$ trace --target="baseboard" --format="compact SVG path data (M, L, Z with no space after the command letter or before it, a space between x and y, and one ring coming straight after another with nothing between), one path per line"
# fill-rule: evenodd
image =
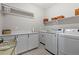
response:
M30 50L22 52L16 55L21 55L28 52L38 48L37 46L36 48L34 48Z
M41 44L46 45L44 43L40 42Z
M48 50L46 49L44 49L50 53L50 54L54 55L56 54L54 54Z

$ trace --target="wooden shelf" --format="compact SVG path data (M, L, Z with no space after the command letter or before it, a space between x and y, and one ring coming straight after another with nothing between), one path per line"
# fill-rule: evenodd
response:
M73 17L69 17L59 20L61 19L58 19L54 21L52 20L53 21L48 21L48 23L44 25L59 25L66 24L70 24L79 23L79 16L71 16Z

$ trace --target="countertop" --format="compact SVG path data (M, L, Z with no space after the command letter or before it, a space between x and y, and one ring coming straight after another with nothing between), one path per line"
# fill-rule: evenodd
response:
M66 36L74 36L72 37L76 36L74 37L79 37L79 33L58 33L59 35Z
M58 34L63 32L55 31L51 31L53 32L47 31L42 31L39 33L45 33L54 34Z
M51 32L50 32L43 31L39 33L45 33L56 34L69 37L69 36L72 37L79 37L79 33L78 32L74 33L66 33L53 31Z
M17 33L6 34L2 35L4 34L0 34L0 36L11 36L22 35L34 34L38 34L38 32L15 32Z
M56 34L64 35L69 36L67 35L72 36L79 36L79 33L65 33L53 31L52 32L48 31L41 31L37 32L14 32L10 34L1 35L0 33L0 36L10 36L23 35L34 34L43 33Z

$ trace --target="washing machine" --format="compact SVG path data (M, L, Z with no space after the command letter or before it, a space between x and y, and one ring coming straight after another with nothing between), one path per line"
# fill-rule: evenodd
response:
M79 55L79 30L77 29L66 29L64 33L60 33L58 37L58 54L61 55Z

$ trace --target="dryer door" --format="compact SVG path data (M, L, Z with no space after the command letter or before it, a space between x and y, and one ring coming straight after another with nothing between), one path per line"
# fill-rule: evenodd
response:
M59 54L63 55L61 54L70 55L79 55L79 38L78 37L76 38L77 37L72 37L72 35L67 35L69 36L65 35L59 35Z

